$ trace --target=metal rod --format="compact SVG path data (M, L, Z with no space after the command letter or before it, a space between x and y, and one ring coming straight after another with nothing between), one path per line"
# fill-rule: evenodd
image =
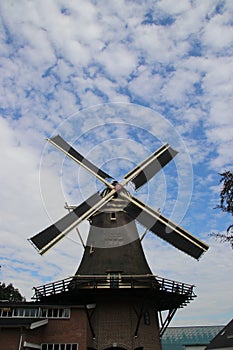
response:
M146 235L149 229L147 228L142 235L140 239L140 241L142 241Z
M78 235L82 245L85 250L86 247L83 240L80 232L78 228L79 227L76 227L76 231ZM67 212L71 212L71 210L77 208L74 206L69 206L67 202L66 202L64 207L69 211Z
M88 321L89 326L91 331L92 337L94 340L96 338L94 330L92 325L90 316L86 305L85 308L85 309Z
M138 336L138 332L141 319L143 311L144 304L144 300L142 303L142 304L139 315L138 314L138 319L134 335L134 337L137 337Z
M168 314L162 325L162 326L160 330L160 337L162 337L162 336L170 323L175 314L177 310L176 308L171 310L170 311L169 309Z

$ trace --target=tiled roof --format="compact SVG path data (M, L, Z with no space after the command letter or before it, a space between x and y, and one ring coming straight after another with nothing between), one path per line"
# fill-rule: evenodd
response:
M189 327L168 327L165 332L162 338L162 346L163 350L180 350L184 349L184 345L208 345L213 338L223 329L223 326L191 326Z

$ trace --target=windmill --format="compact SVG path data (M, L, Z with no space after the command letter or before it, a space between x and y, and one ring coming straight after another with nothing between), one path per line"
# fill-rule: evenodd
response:
M63 281L62 288L57 283L53 284L53 300L59 300L80 301L98 306L92 315L87 312L92 338L89 343L89 347L96 348L117 347L133 349L137 348L152 349L161 349L160 337L178 308L182 307L195 297L192 286L153 276L144 254L135 221L143 225L146 229L185 253L198 260L208 248L206 244L130 193L126 187L127 183L132 183L136 191L144 185L178 154L169 144L165 144L125 175L122 183L117 182L108 174L93 164L79 153L61 137L58 135L47 140L57 148L88 171L106 186L102 192L95 193L54 224L29 239L38 252L42 255L57 243L84 220L88 220L90 224L90 229L82 259L75 276ZM46 285L35 289L37 300L51 299L51 285ZM168 309L168 316L163 320L160 313ZM159 325L158 312L160 316L160 327ZM154 316L152 321L152 311Z

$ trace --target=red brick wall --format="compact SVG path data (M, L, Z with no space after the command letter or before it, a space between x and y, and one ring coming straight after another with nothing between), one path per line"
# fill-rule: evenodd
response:
M20 334L24 335L23 336L23 340L28 342L37 344L48 343L79 343L79 350L86 350L87 326L87 321L86 314L84 309L71 309L71 319L49 319L48 324L40 327L33 330L27 329L23 329L21 333L19 328L2 328L0 331L0 350L13 350L18 349L20 338Z
M95 339L93 339L88 322L85 309L71 309L71 319L49 319L48 324L32 330L27 329L23 329L23 341L26 341L37 344L48 343L79 343L79 350L85 350L89 347L101 350L114 346L122 347L128 350L133 350L138 347L143 347L143 350L161 350L161 346L159 334L157 315L155 311L154 302L143 300L139 297L133 297L127 296L125 297L99 296L96 302L96 309L88 310L95 335ZM20 329L12 328L2 328L0 331L0 350L13 350L18 349L20 338ZM150 321L149 325L145 324L144 319L144 314L145 310L149 315ZM135 334L141 309L142 313L136 338Z
M102 350L113 346L122 347L126 349L132 350L138 347L143 347L143 350L161 350L161 343L160 341L157 314L155 310L154 303L150 302L143 302L143 300L139 298L125 297L126 298L108 297L110 298L103 297L103 299L100 298L96 304L96 308L91 318L96 338L95 340L89 337L87 343L89 347L91 347ZM150 318L150 324L146 325L144 322L144 313L146 310L149 314ZM142 315L138 328L137 337L135 337L135 333L137 326L138 318L142 309Z
M20 338L20 329L13 329L7 328L9 329L3 328L1 329L0 330L0 349L3 350L15 350L19 348Z

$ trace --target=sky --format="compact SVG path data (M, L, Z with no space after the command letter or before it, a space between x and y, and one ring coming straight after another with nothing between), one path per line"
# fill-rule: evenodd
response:
M0 258L0 282L12 283L29 301L32 296L34 287L74 275L84 250L75 230L42 257L36 252L27 239L53 223L67 213L63 204L78 205L97 190L103 189L103 184L47 142L46 138L59 134L82 154L116 179L121 180L125 174L167 141L179 154L135 195L210 245L209 250L198 262L148 232L142 242L148 262L155 275L194 285L197 296L187 307L178 311L171 324L175 326L200 325L224 325L232 318L233 252L229 244L221 244L210 236L211 232L224 232L232 222L231 217L215 208L219 201L219 173L232 169L233 103L233 2L229 0L182 0L178 2L170 0L101 1L43 0L39 1L21 0L1 0L0 5ZM78 225L84 241L89 229L88 222ZM139 234L144 229L139 226Z

